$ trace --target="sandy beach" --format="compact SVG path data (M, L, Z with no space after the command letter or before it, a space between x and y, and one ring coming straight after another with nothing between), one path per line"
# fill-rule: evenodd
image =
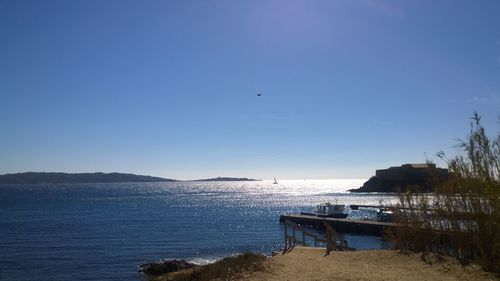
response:
M247 273L240 280L256 281L269 280L290 281L294 280L298 281L355 280L392 280L396 281L431 280L499 280L493 275L482 271L479 266L474 265L463 267L451 258L440 259L433 255L427 257L427 262L422 259L422 255L414 253L405 255L393 250L376 250L345 252L333 252L325 257L325 250L320 248L311 248L297 247L288 253L275 256L266 261L266 270L259 272Z

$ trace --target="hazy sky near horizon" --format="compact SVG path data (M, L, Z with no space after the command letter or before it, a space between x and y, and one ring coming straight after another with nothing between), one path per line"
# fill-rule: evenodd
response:
M95 172L127 172L183 179L228 176L260 178L368 178L379 168L413 162L423 162L442 149L453 156L455 139L465 137L469 129L469 117L477 110L491 135L499 133L500 96L500 1L378 1L372 0L336 1L122 1L28 1L0 0L0 174L29 171Z

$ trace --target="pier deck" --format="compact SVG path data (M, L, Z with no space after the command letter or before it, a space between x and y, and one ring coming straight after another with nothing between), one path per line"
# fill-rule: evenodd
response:
M282 222L286 219L301 225L305 225L309 226L322 228L324 222L330 223L338 232L349 233L354 233L376 235L382 235L385 229L390 228L396 227L396 224L392 222L382 222L366 220L357 220L337 218L324 217L320 217L311 215L281 215L280 218L280 222Z
M358 210L360 208L368 208L383 209L387 209L391 206L377 205L366 205L352 204L348 206L353 210Z

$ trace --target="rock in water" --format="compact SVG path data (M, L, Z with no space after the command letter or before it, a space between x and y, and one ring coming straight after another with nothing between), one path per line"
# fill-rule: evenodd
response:
M149 276L158 276L167 273L185 269L190 268L197 266L196 264L190 263L185 260L175 259L167 260L153 263L149 263L141 265L138 271L144 273Z

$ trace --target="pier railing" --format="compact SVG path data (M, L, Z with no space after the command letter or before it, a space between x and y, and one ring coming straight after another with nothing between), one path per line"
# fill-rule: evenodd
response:
M320 236L317 234L312 233L302 226L287 219L283 222L284 224L284 233L285 245L284 252L288 251L297 245L308 246L306 237L312 238L313 243L309 246L318 247L321 243L326 246L326 252L327 256L331 251L340 251L353 250L347 246L349 245L346 240L341 240L334 228L327 222L323 222L326 232L324 236Z

